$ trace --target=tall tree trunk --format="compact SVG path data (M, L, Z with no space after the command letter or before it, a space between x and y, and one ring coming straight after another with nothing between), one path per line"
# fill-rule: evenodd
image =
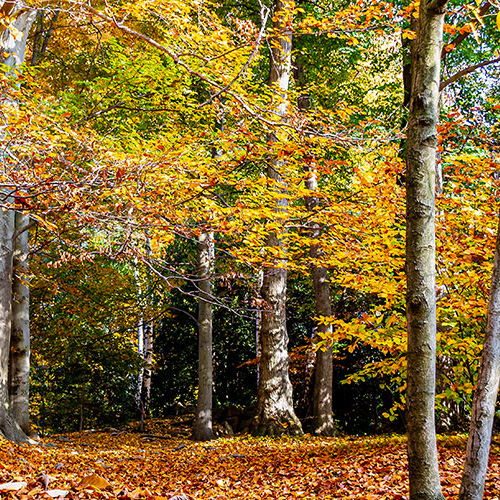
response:
M257 407L257 413L253 425L254 433L263 435L302 434L302 427L294 411L292 389L288 372L289 365L288 344L288 336L286 328L286 308L287 272L285 268L267 267L264 272L261 294L263 302L260 337L261 353L259 365L259 381ZM276 93L275 113L285 121L287 112L287 95L291 70L291 31L290 20L295 2L288 0L276 0L273 24L273 32L277 38L271 40L271 58L269 84ZM267 175L286 191L286 181L282 176L284 162L273 159L268 162ZM285 244L276 233L270 233L267 238L267 245L285 252ZM276 211L282 212L287 210L287 201L279 198L276 202ZM276 141L277 137L271 133L269 140Z
M412 81L407 140L406 207L407 232L406 237L406 263L407 285L406 307L408 338L408 372L407 417L410 500L440 500L444 498L441 491L435 431L435 388L436 332L435 253L435 175L440 72L443 24L446 0L421 1L416 36L412 48Z
M15 216L13 211L0 209L0 432L9 439L24 442L31 441L16 421L11 409L9 393L9 361L11 346L12 322L12 272L13 264ZM23 9L15 2L4 2L0 8L1 14L10 17L14 26L19 32L15 37L9 29L4 29L0 36L0 53L2 57L0 61L9 68L13 69L24 61L27 37L36 16L36 11L32 9ZM3 153L2 163L5 165L8 155L8 151ZM16 102L11 102L9 105L16 106Z
M315 364L312 408L313 412L312 430L315 435L333 436L338 433L333 420L332 396L333 392L333 356L330 342L326 348L317 351ZM332 316L331 298L327 268L317 264L317 260L323 255L319 245L315 244L311 248L310 252L313 260L312 273L315 298L315 311L317 315L328 317ZM311 238L318 241L322 233L322 225L313 221L310 225ZM306 188L313 192L317 191L317 174L311 169L310 176L306 182ZM314 196L306 198L306 207L312 213L319 204L319 199ZM316 331L325 334L332 334L332 325L319 324Z
M199 343L199 365L198 372L199 376L198 397L192 438L197 441L206 441L215 438L212 427L212 399L213 381L212 358L212 321L213 313L211 299L211 283L210 278L214 255L214 238L213 233L205 232L198 237L197 252L197 261L199 284L198 319Z
M262 315L262 310L260 302L258 302L256 308L255 336L255 349L256 359L260 361L261 352L260 333L261 329ZM264 271L260 269L257 276L257 289L259 292L262 290ZM257 380L257 391L259 386L260 380L260 364L258 361L256 368Z
M0 209L0 432L8 439L15 441L28 441L27 437L15 419L11 411L8 387L9 377L9 363L12 315L12 272L14 221L14 212L8 210Z
M144 364L139 373L136 400L136 405L140 415L140 432L144 431L144 421L149 411L151 388L152 372L154 348L154 326L152 318L148 321L142 314L138 324L138 353ZM139 271L136 260L135 273L135 278L138 289L139 297L147 302L151 301L149 294L149 290L146 290L146 297L143 297ZM145 244L146 256L149 257L151 253L151 242L147 232Z
M85 400L85 386L83 380L82 383L80 398L79 419L79 431L82 432L84 427L84 420Z
M29 217L17 212L15 216L15 234L13 260L13 276L12 325L9 370L9 389L10 403L13 415L20 426L27 435L32 435L29 416L30 335L29 314L28 259L29 252L28 241L28 233Z
M138 374L137 383L137 391L135 397L136 408L139 414L140 424L140 432L144 431L144 412L142 404L142 395L144 375L144 366L142 366ZM137 351L140 361L144 359L145 329L143 313L141 311L141 315L137 324ZM140 275L137 258L135 261L134 276L138 294L138 300L142 301L142 288Z
M153 321L148 321L144 326L144 339L145 343L144 352L144 365L142 378L141 401L142 415L148 415L149 411L151 388L152 370L153 364L154 342L154 326Z
M333 418L333 358L332 348L329 343L325 348L316 352L315 359L312 399L312 431L314 435L331 436L338 434ZM315 243L310 250L310 254L313 261L311 268L315 298L315 311L317 315L328 317L332 315L331 297L327 269L321 265L317 266L317 261L322 257L323 253L319 245ZM295 60L294 76L297 87L302 89L297 101L298 108L305 113L310 107L309 95L304 91L306 82L304 67L299 53ZM306 188L314 194L318 189L318 177L315 168L309 168L309 176L306 182ZM309 223L311 239L319 241L323 231L323 227L320 223L314 222ZM305 199L306 209L313 213L319 205L319 198L313 194ZM331 325L319 324L315 331L325 334L333 334Z
M481 500L483 496L491 441L493 423L500 378L500 218L499 223L496 242L495 261L489 298L486 333L473 403L471 420L464 471L458 500Z

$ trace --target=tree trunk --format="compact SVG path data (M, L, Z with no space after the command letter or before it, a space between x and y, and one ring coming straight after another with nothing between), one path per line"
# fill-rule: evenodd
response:
M197 441L206 441L215 438L212 427L212 399L213 381L212 358L212 321L213 313L211 299L211 284L210 277L214 255L214 238L213 233L203 233L198 237L197 252L197 261L199 284L198 321L199 337L199 363L198 372L199 376L198 397L192 438Z
M79 419L79 431L82 432L84 427L84 419L85 399L85 388L84 383L82 380L82 385L80 397Z
M8 388L10 344L12 320L12 275L14 220L14 212L8 210L0 209L0 432L8 439L19 442L27 442L28 438L14 418L10 405L10 401Z
M257 414L253 423L253 430L256 435L302 434L302 427L294 412L292 390L288 372L289 363L288 346L288 336L286 328L286 312L287 270L283 267L267 267L264 272L261 294L263 302L260 337L261 353L259 365L259 381L257 407ZM275 111L284 121L287 113L287 94L291 72L291 28L289 24L294 5L292 1L275 0L275 15L273 23L273 33L278 34L271 41L271 58L269 84L277 93ZM268 164L267 175L286 191L286 181L282 176L284 162L272 158ZM285 251L285 243L274 233L270 233L267 238L267 245L278 249L281 253ZM283 212L287 210L287 201L279 198L276 202L276 212ZM271 134L268 141L277 141L276 135Z
M144 365L142 379L141 400L142 415L148 415L150 402L152 372L154 345L154 331L153 322L149 321L144 326L145 353L144 358Z
M135 397L136 408L139 414L140 426L140 431L144 432L144 411L142 405L142 395L144 375L144 366L142 366L138 374L137 383L137 391ZM142 361L144 358L145 330L144 318L142 313L137 325L137 350L138 356ZM142 301L142 291L139 268L137 258L135 261L134 274L138 295L138 300Z
M481 500L483 496L492 434L492 429L500 377L500 218L496 244L495 261L489 299L486 333L473 403L471 423L468 441L464 471L458 500Z
M314 435L331 436L338 434L332 415L333 369L332 348L329 342L327 347L317 351L314 375L313 399L312 404L313 413L312 430ZM332 316L331 298L328 280L328 272L325 267L317 265L317 259L321 258L322 252L318 244L311 246L310 254L313 260L312 273L315 298L315 311L317 315L328 317ZM310 225L311 238L318 241L322 233L322 225L313 221ZM317 191L317 174L311 169L310 176L306 182L306 188L313 192ZM306 207L312 213L319 204L318 197L313 196L306 198ZM332 336L332 330L331 325L319 324L315 331Z
M256 311L255 334L255 349L256 359L260 361L261 352L260 333L261 329L262 315L261 305L259 301L256 306ZM257 289L259 292L262 290L264 271L260 269L257 276ZM257 390L258 390L260 378L260 370L259 363L257 363L256 367L257 381Z
M28 260L29 251L28 242L28 231L29 217L19 213L15 213L15 229L17 236L14 241L13 265L14 271L13 275L12 326L9 369L9 389L10 403L13 415L20 426L27 435L32 435L29 416L29 387L30 365L30 336L29 313Z
M14 441L25 442L31 441L16 421L11 409L9 393L9 361L11 346L12 322L12 298L13 241L15 224L15 216L13 211L0 209L0 431L5 437ZM36 11L31 9L20 9L16 2L4 2L0 8L2 14L13 19L12 23L20 34L14 36L8 28L2 32L0 38L0 46L1 62L8 67L13 69L24 61L27 37L36 15ZM9 152L5 151L2 160L4 166ZM11 102L11 106L16 106L16 102Z
M412 81L407 140L406 207L407 232L406 237L406 263L407 285L406 307L408 336L408 372L407 417L410 500L434 500L443 499L440 483L435 428L435 388L436 332L435 253L435 175L440 72L443 24L446 2L442 0L421 2L416 37L412 46Z
M148 416L150 403L151 387L153 359L154 347L154 327L152 321L143 322L141 319L138 336L139 336L138 352L144 363L139 374L138 381L137 408L140 414L140 431L144 432L144 419Z
M312 399L312 431L314 435L333 436L339 434L334 423L332 411L333 385L333 370L332 347L328 346L316 352L315 359ZM332 315L330 289L328 281L328 272L326 268L317 265L317 261L324 255L318 244L314 244L309 251L313 262L311 269L315 299L315 311L317 315L328 317ZM297 87L302 90L297 99L298 109L305 112L310 108L309 95L304 91L306 80L304 69L301 57L298 53L295 59L294 77ZM317 173L314 168L309 168L309 177L306 181L306 188L313 193L318 190ZM323 226L316 222L309 222L311 239L320 240L323 230ZM306 207L312 214L320 204L317 196L311 195L305 199ZM331 326L320 324L314 331L331 335L332 331Z

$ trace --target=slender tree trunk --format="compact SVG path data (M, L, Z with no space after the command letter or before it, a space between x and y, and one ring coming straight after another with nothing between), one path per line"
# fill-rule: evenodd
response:
M84 419L85 399L85 391L84 386L82 381L82 385L80 398L79 419L79 431L82 432L84 427Z
M261 354L261 349L260 336L262 317L262 311L261 305L259 302L256 307L256 313L255 336L255 344L256 348L255 351L256 357L259 361ZM264 273L262 269L258 271L257 280L257 290L262 291L263 279ZM257 363L256 371L257 377L257 390L258 390L260 378L260 363Z
M314 372L314 382L312 408L313 412L312 430L315 435L332 436L338 434L333 418L332 398L333 390L333 367L332 348L330 344L326 348L318 350L316 354L316 362ZM315 310L317 315L328 317L332 315L331 299L327 268L315 263L323 254L318 244L312 246L310 252L313 260L312 273L315 298ZM313 192L317 191L317 173L311 170L306 185L307 189ZM313 221L310 225L312 238L318 241L322 233L322 225ZM313 212L319 204L318 197L312 196L306 199L307 210ZM316 331L332 336L332 325L319 324Z
M10 404L9 389L9 361L11 346L12 322L12 279L14 245L13 241L15 224L15 216L13 211L0 209L0 431L6 438L16 441L26 442L31 441L16 421ZM4 2L0 8L1 13L12 18L12 22L19 33L15 36L7 29L0 33L0 62L12 69L24 62L27 37L36 15L36 11L31 9L20 9L16 2ZM2 163L5 167L9 151L3 153ZM17 106L16 102L11 102L10 105Z
M28 231L29 217L19 213L15 213L15 231L17 235L14 242L13 265L14 269L13 278L12 325L9 370L9 389L10 403L13 415L20 426L27 435L32 435L29 416L30 337L29 313L28 260L29 251L28 242Z
M197 261L199 284L198 320L199 338L199 374L198 397L192 438L197 441L206 441L215 438L212 427L212 400L213 380L212 357L212 321L213 313L211 299L211 283L210 278L214 255L214 238L213 233L205 232L198 237L197 252Z
M440 70L443 25L446 1L441 0L421 2L415 41L412 45L412 81L407 140L406 207L407 232L406 239L406 263L407 285L406 309L408 329L408 372L407 417L410 500L440 500L444 498L441 491L435 431L435 388L436 332L435 253L435 176Z
M142 366L138 374L137 383L137 391L135 397L136 407L139 414L140 424L140 432L144 431L144 416L142 392L143 388L144 372L144 366ZM144 359L145 329L144 318L142 313L137 325L137 351L140 361ZM134 275L138 293L139 300L142 301L142 290L139 269L137 259L135 261Z
M286 310L287 270L282 267L267 267L264 272L261 294L263 302L260 337L261 355L259 366L259 379L257 413L252 427L256 434L276 435L285 434L302 434L302 427L294 412L292 388L289 378L288 334L286 328ZM269 83L277 93L275 112L285 121L287 112L287 95L291 70L291 28L289 21L295 4L288 0L276 0L273 27L276 37L271 42L271 58ZM286 182L282 175L284 163L276 159L271 159L268 164L267 175L286 191ZM285 252L285 242L272 232L267 239L267 245L277 249L281 252ZM287 201L279 198L276 202L276 212L283 212L287 210ZM277 136L271 135L268 140L276 142Z
M144 359L144 366L142 378L141 399L141 405L142 411L141 415L148 415L149 411L151 388L152 371L154 347L154 326L152 321L148 321L144 327L145 352Z
M332 348L329 344L327 347L316 352L315 359L312 398L312 431L315 435L332 436L338 434L333 418L333 359ZM331 297L327 269L316 262L324 255L319 245L315 244L310 248L310 254L313 261L311 268L315 298L315 311L317 315L328 317L332 315ZM295 60L294 77L297 85L302 91L298 97L297 103L300 110L306 112L310 107L309 95L304 91L306 82L304 67L299 53ZM317 173L314 168L309 168L309 177L306 182L306 188L314 194L318 189L318 180ZM319 241L323 231L323 226L315 221L309 224L311 238ZM312 214L319 205L319 198L313 194L305 199L306 207ZM332 329L330 325L319 324L316 329L316 333L332 334Z
M473 403L471 423L468 441L464 471L458 500L479 500L483 498L495 410L500 378L500 218L499 223L496 242L495 261L489 299L486 333Z
M39 59L45 55L48 45L48 43L53 33L55 22L56 22L61 11L56 11L48 22L45 24L45 14L43 11L39 11L37 15L36 22L37 27L33 39L31 59L30 63L32 67L38 63Z
M144 432L144 421L147 416L149 411L151 388L154 347L154 327L153 320L146 320L142 314L138 326L138 353L144 364L139 373L138 378L138 386L136 399L136 403L140 416L140 431ZM146 290L146 297L143 297L138 266L136 260L135 274L135 278L141 300L144 300L150 303L149 290ZM149 237L146 233L146 256L149 257L151 253L151 242Z

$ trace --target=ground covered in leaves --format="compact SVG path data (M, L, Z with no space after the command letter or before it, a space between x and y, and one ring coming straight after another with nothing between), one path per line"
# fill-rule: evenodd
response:
M0 497L13 499L52 498L81 499L144 499L150 500L235 499L364 499L408 499L405 441L404 436L348 437L324 439L311 437L279 439L252 438L245 436L223 438L207 443L194 443L188 439L187 421L179 419L167 421L148 421L145 435L130 428L122 430L111 429L53 436L33 446L19 446L0 439ZM439 447L443 489L446 498L456 498L463 460L465 436L442 436L439 441ZM500 444L498 436L493 445L485 499L500 499Z

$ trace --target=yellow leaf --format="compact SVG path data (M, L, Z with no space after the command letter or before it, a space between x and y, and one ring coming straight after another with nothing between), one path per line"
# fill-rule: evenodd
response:
M111 485L107 480L100 476L96 474L92 474L92 475L84 477L81 482L79 486L91 487L102 490L107 488L111 486Z

